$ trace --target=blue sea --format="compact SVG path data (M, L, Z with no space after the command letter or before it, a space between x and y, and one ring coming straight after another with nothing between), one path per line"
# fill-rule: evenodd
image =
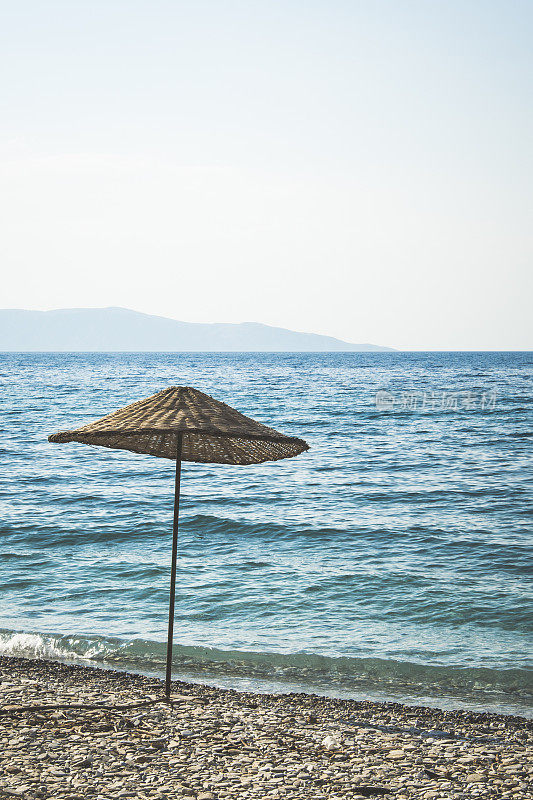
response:
M295 458L249 467L184 463L176 602L174 677L241 689L312 692L339 696L531 714L531 521L532 353L519 353L93 354L0 354L1 406L0 522L1 526L0 653L65 660L161 675L164 667L170 566L174 464L169 460L76 444L48 444L49 433L79 426L171 385L191 385L288 434L305 438L311 450Z

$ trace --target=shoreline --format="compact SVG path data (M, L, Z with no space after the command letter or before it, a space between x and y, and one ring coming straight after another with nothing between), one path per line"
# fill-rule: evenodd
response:
M533 723L524 717L466 710L448 710L390 702L350 700L309 694L268 694L173 681L174 708L153 700L162 695L163 682L156 677L55 661L0 656L0 742L0 796L18 796L28 800L63 796L69 800L123 798L195 798L199 800L231 800L235 798L353 798L373 796L431 800L455 798L532 798L533 769L526 764L533 754ZM148 706L115 710L78 708L22 711L17 706L49 704L100 703L125 706L149 700Z
M399 703L410 706L428 706L446 710L467 710L533 718L530 672L525 667L503 668L431 665L414 662L400 662L378 659L352 659L341 656L323 656L311 653L286 653L228 650L192 645L174 645L173 672L180 681L268 694L304 693L336 698ZM69 636L48 632L0 629L0 655L57 661L62 663L137 673L150 678L164 676L164 643L99 636ZM133 649L141 644L140 657ZM160 649L154 653L148 652L154 646Z

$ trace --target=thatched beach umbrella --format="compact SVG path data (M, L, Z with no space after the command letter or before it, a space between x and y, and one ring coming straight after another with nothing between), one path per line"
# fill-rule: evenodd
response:
M165 691L168 699L170 693L177 552L181 461L239 465L249 465L291 457L306 451L309 447L302 439L287 436L242 414L229 406L191 387L174 386L125 407L94 422L74 430L60 432L50 436L48 441L58 443L75 442L131 451L176 460L172 555Z

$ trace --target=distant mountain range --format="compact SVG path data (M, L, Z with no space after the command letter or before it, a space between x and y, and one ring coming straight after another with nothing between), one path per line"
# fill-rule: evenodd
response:
M144 352L209 351L293 351L390 351L394 349L370 344L353 344L328 336L298 332L257 323L217 323L209 324L184 322L116 307L99 309L63 309L46 312L14 309L0 310L0 351L60 351L64 352L87 351L111 352L116 351Z

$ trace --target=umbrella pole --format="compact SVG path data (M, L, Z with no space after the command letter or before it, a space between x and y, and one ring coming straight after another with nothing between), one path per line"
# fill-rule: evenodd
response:
M180 489L181 467L182 439L182 433L178 433L177 438L175 484L172 552L169 609L167 649L165 691L166 699L170 700L172 657L175 595L177 551L178 537L179 505Z

